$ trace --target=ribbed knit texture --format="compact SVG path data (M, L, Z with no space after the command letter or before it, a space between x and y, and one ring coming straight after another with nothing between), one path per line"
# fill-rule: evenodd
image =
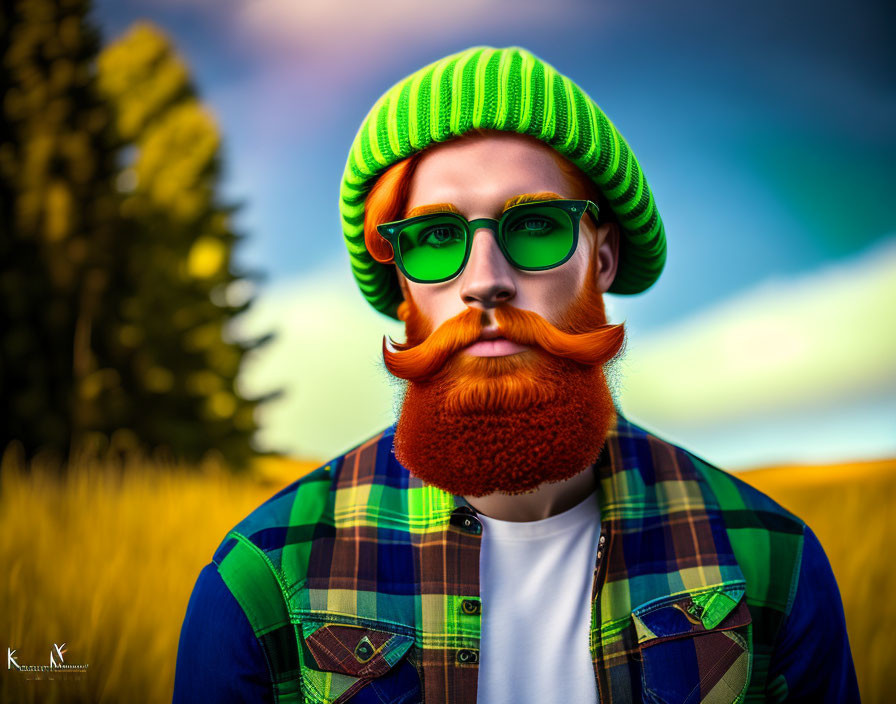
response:
M635 157L620 133L593 100L569 79L521 47L497 48L478 46L448 56L407 76L382 95L364 119L350 150L340 191L340 215L353 273L364 297L378 310L393 317L402 298L393 266L380 264L371 257L364 244L364 200L378 177L391 165L435 143L447 141L474 128L493 129L530 135L546 143L579 167L598 185L616 215L622 234L618 271L609 293L637 294L655 283L667 257L664 229L651 192Z

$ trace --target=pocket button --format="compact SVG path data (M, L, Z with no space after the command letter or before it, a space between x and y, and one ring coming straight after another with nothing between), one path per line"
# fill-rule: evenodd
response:
M481 604L478 600L470 599L464 599L461 604L461 609L464 614L473 615L481 613Z
M457 662L461 664L474 664L479 662L479 654L477 650L463 649L457 650L456 656Z
M357 645L354 651L356 658L363 663L369 661L374 655L375 651L372 645L365 636Z

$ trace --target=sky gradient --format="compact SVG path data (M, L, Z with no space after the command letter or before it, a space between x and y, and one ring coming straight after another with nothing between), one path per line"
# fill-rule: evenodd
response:
M780 461L834 461L896 453L896 388L894 331L896 218L892 207L896 156L896 95L891 84L896 62L889 35L896 17L887 3L646 3L461 1L451 5L394 0L377 3L274 0L102 0L93 14L109 41L143 17L169 33L191 68L201 94L219 121L225 139L226 195L245 204L238 221L248 238L236 258L245 267L267 272L257 306L241 325L246 330L278 329L280 339L248 364L243 384L254 392L285 385L289 394L265 410L260 444L326 460L392 421L391 391L375 355L384 333L400 337L400 328L368 308L352 283L338 220L338 189L350 144L366 112L389 86L426 63L472 45L523 46L577 82L605 111L635 151L657 200L668 237L668 260L659 282L641 296L607 298L611 319L627 321L630 353L620 366L622 405L631 418L726 467Z

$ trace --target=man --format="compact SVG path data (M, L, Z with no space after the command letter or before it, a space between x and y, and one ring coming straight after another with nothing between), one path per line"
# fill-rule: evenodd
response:
M625 420L614 404L609 378L624 342L624 326L608 324L601 295L638 293L653 284L663 267L666 237L650 191L625 141L594 103L570 80L523 49L475 47L425 67L397 84L378 101L361 126L347 162L340 204L353 270L363 294L376 309L405 321L407 342L384 341L384 363L404 385L398 423L278 493L233 528L199 577L182 627L174 701L383 702L621 702L858 701L839 592L818 540L803 522L746 484Z

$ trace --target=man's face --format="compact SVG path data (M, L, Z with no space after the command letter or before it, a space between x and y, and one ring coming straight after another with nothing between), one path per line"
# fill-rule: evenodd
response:
M407 382L395 434L395 455L415 476L455 494L474 496L526 493L545 483L563 481L579 473L596 459L616 412L602 367L622 349L624 327L607 325L602 297L615 272L614 226L597 228L583 219L577 250L563 265L536 273L518 270L505 259L489 229L476 231L467 267L451 281L437 284L420 284L402 280L405 301L399 308L409 340L383 352L388 371ZM526 194L539 194L539 200L580 196L546 147L520 136L503 135L441 145L425 153L410 184L407 217L452 208L468 219L500 216L510 200Z
M435 284L424 284L407 281L399 272L399 279L406 298L411 297L433 328L468 308L483 310L494 327L493 309L502 302L536 313L555 324L582 290L592 251L596 246L600 273L596 287L603 293L609 288L616 271L616 234L609 224L598 228L587 214L581 221L578 245L572 257L562 265L545 271L521 271L512 266L501 253L492 230L480 229L475 233L469 259L463 271L451 281ZM484 217L499 219L508 199L522 195L548 192L562 198L573 198L568 181L546 145L513 133L500 133L469 140L460 140L431 147L421 156L412 179L407 205L407 217L453 208L469 220ZM521 352L524 348L507 340L491 340L471 345L464 353L479 356L497 356Z

